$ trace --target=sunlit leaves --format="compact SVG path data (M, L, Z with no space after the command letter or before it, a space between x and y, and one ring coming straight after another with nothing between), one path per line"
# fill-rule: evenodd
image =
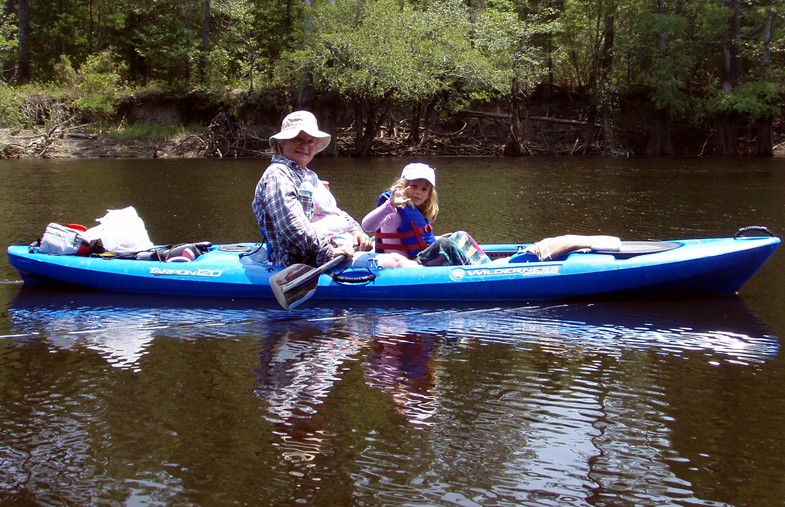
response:
M783 89L780 84L769 82L756 82L754 83L744 83L735 88L732 94L719 89L708 104L711 113L727 115L732 114L742 114L753 120L765 119L778 116L782 110L778 105L783 97Z

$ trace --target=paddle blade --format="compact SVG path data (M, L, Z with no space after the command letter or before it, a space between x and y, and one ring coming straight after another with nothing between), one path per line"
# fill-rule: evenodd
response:
M270 277L270 287L277 301L281 307L287 310L292 310L312 297L318 284L318 274L312 279L303 283L291 284L304 275L313 272L314 268L303 264L294 264L275 274Z

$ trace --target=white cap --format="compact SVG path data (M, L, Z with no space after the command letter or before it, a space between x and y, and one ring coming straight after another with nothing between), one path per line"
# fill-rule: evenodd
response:
M282 122L281 131L269 138L270 147L275 147L278 141L288 140L293 139L303 132L316 139L316 147L317 153L326 149L330 142L331 138L330 134L319 130L316 118L313 114L307 111L295 111L286 116Z
M428 165L423 163L410 163L404 167L401 177L409 181L420 179L426 179L435 189L436 185L436 178L434 169Z

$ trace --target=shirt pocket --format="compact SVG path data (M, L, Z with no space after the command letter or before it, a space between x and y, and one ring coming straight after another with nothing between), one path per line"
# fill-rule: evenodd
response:
M312 182L305 180L300 185L298 188L298 195L309 198L313 198L314 191L316 190Z

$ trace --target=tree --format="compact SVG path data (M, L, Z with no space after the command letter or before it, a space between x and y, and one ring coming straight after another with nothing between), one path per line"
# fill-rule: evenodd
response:
M645 116L650 134L645 149L645 155L672 155L674 151L671 140L671 118L683 114L689 106L690 72L693 63L689 48L688 20L680 10L678 4L665 0L658 0L655 10L649 2L632 1L625 6L628 14L620 24L617 48L620 60L627 62L628 89L640 89L644 91L653 109L652 113Z
M550 56L547 47L553 33L558 26L555 11L545 2L528 7L497 1L482 11L477 17L475 32L475 46L488 62L486 93L490 92L490 96L503 93L509 97L510 119L510 139L505 149L505 154L512 155L528 154L525 140L526 118L531 90L546 78L549 71Z
M774 42L774 29L782 29L782 22L775 24L775 19L782 20L782 4L778 1L779 14L775 8L774 0L764 1L751 9L751 17L756 17L759 21L753 24L760 27L760 32L753 35L754 39L758 39L760 43L757 51L753 51L752 60L759 62L757 76L764 91L758 94L759 99L764 97L766 111L756 118L756 141L754 149L754 154L762 156L769 156L773 155L774 138L773 133L773 118L780 114L779 104L782 98L782 72L775 74L772 70L772 53L771 49Z
M479 54L471 45L471 27L467 10L460 2L451 0L433 3L426 12L393 0L378 0L362 1L351 0L319 6L313 18L314 27L309 40L300 50L287 55L289 83L298 82L296 76L308 73L312 76L314 88L318 93L333 92L345 97L353 111L355 134L355 155L369 155L372 144L393 106L426 104L437 99L448 105L445 99L455 89L474 89L484 78L476 63Z
M770 0L754 1L725 0L714 8L721 12L724 21L719 42L721 50L721 64L718 79L707 89L705 105L707 114L714 127L714 153L722 155L732 155L738 152L738 141L748 125L756 126L758 137L769 138L764 125L781 112L778 105L782 98L782 75L771 75L766 63L766 49L771 43L772 34L768 30L774 30L775 6ZM759 146L760 139L753 144L753 152L762 155L771 155L771 147ZM782 4L776 5L782 15Z
M16 70L19 55L18 50L18 40L17 36L19 28L13 0L7 0L5 8L0 18L0 81L8 83L15 80Z
M28 0L19 0L18 5L18 17L19 29L17 34L18 46L18 55L17 72L15 78L16 84L24 84L29 82L31 77L30 42L30 12Z
M211 5L210 0L204 0L204 11L202 27L202 41L200 51L201 51L199 59L199 70L200 82L204 84L206 76L207 54L210 50L210 27Z

